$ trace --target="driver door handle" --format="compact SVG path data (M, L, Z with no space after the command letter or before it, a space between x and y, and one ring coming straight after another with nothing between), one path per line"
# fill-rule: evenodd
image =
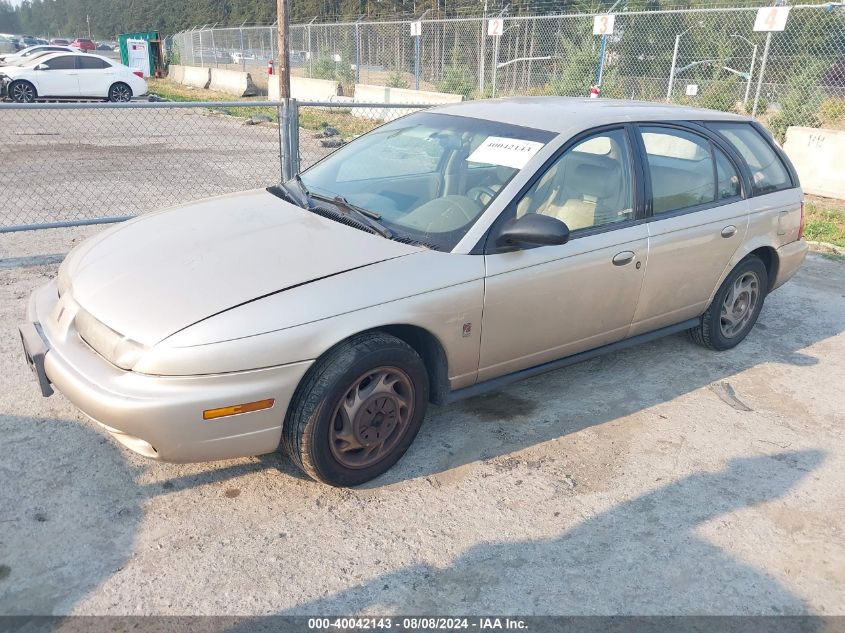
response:
M721 236L724 238L729 238L737 233L737 227L733 225L728 225L721 230Z
M617 254L613 257L612 261L614 265L619 266L625 265L631 262L635 258L635 253L631 251L624 251Z

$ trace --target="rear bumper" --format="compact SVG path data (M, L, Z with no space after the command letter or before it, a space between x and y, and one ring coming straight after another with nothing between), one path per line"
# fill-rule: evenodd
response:
M56 284L54 280L35 292L30 299L27 324L21 327L31 339L33 331L41 335L43 372L49 382L87 416L100 424L125 446L149 458L173 462L197 462L261 454L276 451L280 442L282 425L287 407L300 380L310 365L310 361L257 370L200 376L153 376L122 370L110 364L80 339L71 325L63 333L61 323L54 317L58 303ZM273 408L211 420L203 420L203 410L268 399L274 398Z
M778 261L777 273L771 290L773 290L781 286L794 276L805 259L809 247L806 241L801 239L782 246L777 249Z

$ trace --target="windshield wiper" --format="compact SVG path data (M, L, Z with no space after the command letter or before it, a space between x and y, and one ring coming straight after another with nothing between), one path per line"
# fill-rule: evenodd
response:
M381 215L377 213L361 207L349 202L345 197L338 195L330 196L309 192L309 197L329 202L333 204L346 214L353 215L355 219L385 238L392 239L394 235L392 230L380 223ZM304 185L300 184L305 191Z
M304 201L304 208L311 209L313 206L310 199L312 194L311 193L304 184L299 174L295 174L293 179L296 183L300 191L302 197Z
M306 198L295 193L292 190L286 183L283 182L279 184L270 186L266 189L268 192L289 202L297 206L308 208L309 204Z

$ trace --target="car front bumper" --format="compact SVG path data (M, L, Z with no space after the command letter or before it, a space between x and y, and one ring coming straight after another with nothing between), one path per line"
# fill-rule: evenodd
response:
M86 415L109 431L122 444L147 457L168 462L196 462L256 455L276 451L280 442L282 425L287 407L298 384L313 361L306 361L269 368L221 374L190 376L155 376L121 370L101 357L79 337L72 325L63 325L55 279L34 292L30 299L26 322L20 328L26 359L38 377L43 396L51 395L51 384ZM204 410L269 399L274 399L274 405L268 409L209 420L202 419Z

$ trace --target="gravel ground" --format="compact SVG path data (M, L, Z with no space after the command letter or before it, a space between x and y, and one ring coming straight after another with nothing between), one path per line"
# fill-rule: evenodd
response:
M278 127L270 124L246 125L242 119L201 108L110 109L93 107L89 109L45 109L30 107L23 109L0 109L0 146L3 150L0 198L5 204L0 209L0 227L62 221L132 215L204 197L270 185L280 180ZM305 129L300 134L304 164L309 164L329 152Z
M90 228L0 236L0 517L0 614L81 614L462 613L557 614L845 614L845 365L845 265L811 255L796 279L768 298L757 328L739 348L725 353L711 353L675 336L520 383L498 393L448 407L433 407L412 449L390 473L358 490L336 490L304 479L279 455L206 464L174 465L150 462L121 448L59 395L43 400L22 358L16 328L31 290L55 273L58 260L76 241L100 229Z

